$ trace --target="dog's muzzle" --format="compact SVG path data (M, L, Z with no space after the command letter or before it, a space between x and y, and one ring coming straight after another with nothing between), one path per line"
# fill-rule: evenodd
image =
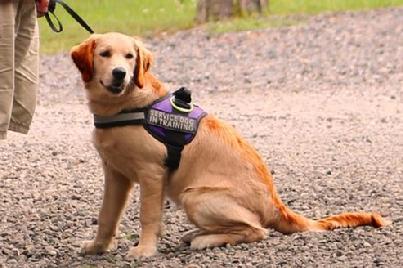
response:
M125 87L125 83L126 71L124 68L120 67L117 67L112 70L112 81L111 85L105 86L107 89L109 91L114 94L119 94L123 91Z

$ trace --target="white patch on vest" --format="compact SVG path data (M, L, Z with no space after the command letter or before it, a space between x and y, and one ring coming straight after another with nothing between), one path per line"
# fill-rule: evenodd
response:
M152 109L150 109L148 116L148 123L152 125L159 126L168 129L182 132L195 133L196 131L196 121L195 119L184 116L174 114L160 111Z

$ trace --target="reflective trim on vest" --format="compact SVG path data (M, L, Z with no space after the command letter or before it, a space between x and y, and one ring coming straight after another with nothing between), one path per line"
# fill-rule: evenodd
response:
M147 122L148 124L161 127L167 129L181 132L192 133L192 134L196 133L197 121L196 119L187 116L179 115L167 112L165 112L153 109L148 110Z

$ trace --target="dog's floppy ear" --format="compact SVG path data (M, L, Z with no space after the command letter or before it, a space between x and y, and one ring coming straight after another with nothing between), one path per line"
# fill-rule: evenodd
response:
M143 88L143 87L145 83L145 73L148 72L151 66L153 58L151 52L145 48L143 44L139 40L135 38L135 44L137 48L137 52L136 65L134 71L134 79L135 83L139 88Z
M96 44L96 36L92 36L80 44L75 46L71 50L71 56L74 63L81 73L83 82L88 82L92 79L93 73L94 51Z

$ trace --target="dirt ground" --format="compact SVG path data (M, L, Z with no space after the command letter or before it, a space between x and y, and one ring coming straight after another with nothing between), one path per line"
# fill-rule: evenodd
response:
M383 229L364 228L336 230L332 232L284 235L270 230L267 238L262 242L197 251L192 251L179 240L184 232L193 228L173 203L167 204L164 219L166 231L159 244L159 254L153 257L131 262L124 260L125 253L138 239L138 188L134 192L132 201L122 222L118 250L101 256L79 256L80 242L92 238L97 226L97 216L101 201L103 179L98 157L91 143L92 117L87 109L79 75L67 55L44 56L42 62L40 102L32 128L28 136L10 133L8 140L0 143L0 267L281 267L403 267L403 189L403 8L367 12L331 14L314 17L291 27L211 36L199 29L145 41L157 58L152 70L173 89L184 85L193 90L196 101L208 111L231 123L257 148L274 172L275 182L282 198L292 209L308 217L317 218L344 211L378 211L393 220L393 224Z

